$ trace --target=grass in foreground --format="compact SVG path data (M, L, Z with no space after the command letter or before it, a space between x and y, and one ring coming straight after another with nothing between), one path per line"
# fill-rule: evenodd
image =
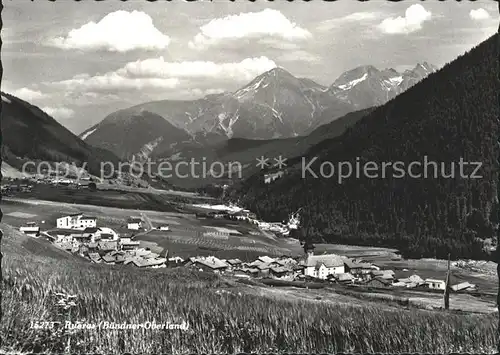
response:
M216 276L182 269L139 270L132 267L106 267L42 255L34 255L23 247L9 245L5 251L2 307L5 313L0 327L3 349L32 352L124 352L213 353L254 352L418 352L436 353L457 352L496 352L496 318L492 315L461 315L413 310L394 311L319 303L279 300L243 294L232 290L224 280ZM185 321L190 325L189 330L116 330L42 331L29 328L31 321L55 321L90 322L142 323L148 321L178 323ZM56 292L76 295L73 306L65 310L57 305L52 295ZM229 292L219 292L222 287Z

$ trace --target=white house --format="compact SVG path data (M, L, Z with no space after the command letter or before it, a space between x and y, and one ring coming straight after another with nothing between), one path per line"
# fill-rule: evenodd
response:
M79 214L75 214L61 217L56 220L57 228L64 229L78 229L93 228L97 226L97 217L87 217L80 213Z
M131 240L131 238L120 238L119 243L122 250L131 250L136 249L139 247L140 243L139 241Z
M168 231L170 230L169 225L162 225L157 228L161 231Z
M141 229L142 225L142 219L138 218L129 218L127 222L127 229L132 230L137 230Z
M441 280L431 279L426 279L425 282L425 284L429 287L427 288L439 290L444 290L446 285L445 282L446 281Z
M341 274L345 273L345 269L344 260L340 256L333 254L329 254L327 255L309 255L305 263L304 274L308 276L316 278L325 279L330 275L334 275Z
M92 235L92 242L95 242L96 240L100 240L115 241L119 239L119 235L112 229L107 227L88 227L83 230L83 233L85 233L89 235Z

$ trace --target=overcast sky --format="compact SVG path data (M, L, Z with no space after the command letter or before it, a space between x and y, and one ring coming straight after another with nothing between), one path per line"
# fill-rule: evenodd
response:
M113 111L147 101L165 99L195 99L210 93L236 90L258 75L277 66L281 66L296 76L309 78L328 86L342 73L357 66L370 64L380 68L404 69L425 61L441 67L494 34L498 27L497 2L487 0L472 2L404 1L396 3L385 1L292 2L202 1L189 3L181 2L111 1L97 2L4 0L2 40L2 59L4 70L2 89L42 108L75 133L80 133Z

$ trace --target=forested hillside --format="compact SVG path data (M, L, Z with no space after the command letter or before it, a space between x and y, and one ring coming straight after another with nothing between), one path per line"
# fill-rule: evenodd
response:
M339 137L321 143L311 149L307 155L306 162L316 156L320 158L310 168L319 174L321 163L325 161L335 162L348 161L354 164L358 156L361 164L370 161L377 163L401 161L405 166L414 161L423 162L425 157L430 161L445 163L446 174L450 175L451 163L455 162L454 177L444 178L440 172L436 178L432 166L427 178L397 177L392 173L383 178L351 177L338 184L336 172L332 178L315 178L309 173L302 179L301 161L289 162L288 175L271 184L265 185L261 174L252 177L232 191L230 197L255 211L266 221L282 220L289 213L303 207L303 237L322 242L397 247L408 257L446 257L449 252L453 258L482 258L483 240L494 237L498 214L497 192L498 178L498 124L499 110L497 98L498 90L498 36L497 34L399 96L369 114ZM458 164L461 158L469 162L481 162L480 179L462 178ZM464 175L470 174L472 169L464 168Z

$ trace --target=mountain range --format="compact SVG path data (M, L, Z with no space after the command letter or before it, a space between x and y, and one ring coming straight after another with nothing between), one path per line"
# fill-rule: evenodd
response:
M261 171L235 185L228 192L228 198L254 211L265 221L280 221L300 208L303 226L299 237L314 242L365 245L398 248L406 257L461 258L481 259L485 257L485 245L497 238L500 208L498 192L499 166L498 43L498 33L386 103L364 113L356 122L345 129L344 133L312 145L307 151L288 160L284 176L270 184L265 183ZM322 170L337 162L350 162L353 170L357 164L371 166L371 174L355 173L339 182L339 171ZM385 175L381 170L385 163L401 162L406 175L392 174L391 164ZM420 164L414 174L425 174L425 160L429 162L427 175L410 176L408 172L412 163ZM474 166L460 167L459 161L480 163L480 171L472 176ZM377 170L373 173L373 162Z
M319 127L349 113L382 104L398 95L437 69L428 63L417 64L414 69L400 73L393 69L379 70L372 66L362 66L344 73L328 88L309 79L297 78L282 68L275 68L260 75L236 92L209 95L201 99L186 101L165 100L145 103L115 112L109 115L102 121L82 133L80 137L91 145L110 150L122 159L166 158L190 149L199 149L221 143L233 138L256 140L270 140L306 136Z

